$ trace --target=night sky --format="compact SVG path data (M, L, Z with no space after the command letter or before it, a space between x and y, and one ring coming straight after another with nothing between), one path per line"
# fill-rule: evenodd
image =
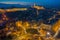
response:
M13 3L14 2L27 4L32 3L31 5L35 3L38 5L47 7L51 7L60 9L60 0L0 0L0 4L1 2L5 3L7 2L11 3L9 2Z
M60 4L60 0L0 0L0 2L31 2L39 4L48 4L53 5L51 4L58 5Z

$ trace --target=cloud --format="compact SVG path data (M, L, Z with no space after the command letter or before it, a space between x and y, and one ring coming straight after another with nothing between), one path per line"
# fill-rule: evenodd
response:
M9 4L15 4L26 5L31 5L33 3L29 2L0 2L0 3Z

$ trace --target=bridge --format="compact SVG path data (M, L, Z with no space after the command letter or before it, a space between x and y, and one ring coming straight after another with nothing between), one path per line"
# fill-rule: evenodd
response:
M10 12L20 11L24 11L28 9L26 8L13 8L11 9L0 9L0 11L1 13Z

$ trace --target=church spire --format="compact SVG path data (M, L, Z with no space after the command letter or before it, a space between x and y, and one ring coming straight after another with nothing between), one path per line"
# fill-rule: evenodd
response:
M36 3L34 3L34 6L36 6Z

